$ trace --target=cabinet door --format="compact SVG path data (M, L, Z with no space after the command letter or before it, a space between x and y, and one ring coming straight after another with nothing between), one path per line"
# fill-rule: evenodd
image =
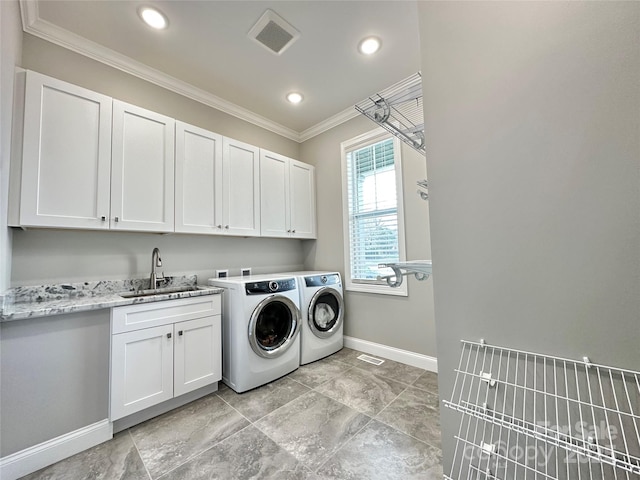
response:
M222 174L223 186L222 213L224 233L248 236L260 236L259 164L259 149L254 146L224 137L223 142L223 170Z
M314 167L310 165L291 159L289 172L290 186L290 214L291 222L290 226L293 236L297 238L316 238L316 220Z
M113 100L113 130L111 220L111 228L119 230L170 232L174 231L174 127L175 121L171 118L119 101Z
M162 326L113 335L112 337L111 407L111 421L116 420L164 401L173 398L173 325Z
M221 208L222 190L222 136L181 122L176 122L175 215L175 231L189 233L219 233L222 227Z
M290 159L281 155L260 149L260 187L261 209L261 235L273 237L289 237L291 232L289 213L290 198L289 181L289 163Z
M112 98L34 72L28 71L26 75L22 155L22 169L19 223L24 226L39 226L96 229L108 229L110 182Z
M174 395L178 396L222 379L221 362L221 315L216 315L174 324L175 349L174 353L175 357L174 370Z

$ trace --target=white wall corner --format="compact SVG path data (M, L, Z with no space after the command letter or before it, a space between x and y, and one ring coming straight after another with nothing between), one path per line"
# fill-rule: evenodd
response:
M344 336L344 346L356 350L372 355L395 361L437 373L437 358L409 351L348 336Z
M95 423L7 456L0 459L0 480L14 480L69 457L111 439L113 435L113 424L107 419Z

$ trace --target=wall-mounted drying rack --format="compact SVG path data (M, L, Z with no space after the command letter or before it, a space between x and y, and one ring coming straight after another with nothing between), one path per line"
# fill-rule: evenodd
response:
M378 267L383 268L392 268L394 275L380 276L377 277L378 280L385 280L390 287L397 288L403 283L403 276L414 274L416 279L420 281L425 280L432 274L432 260L415 260L413 261L379 264Z
M417 186L418 184L419 189L417 192L423 200L428 200L428 188L427 179L423 180L417 181Z
M419 72L406 79L371 96L355 105L355 109L420 153L426 155L423 113L422 88L421 74ZM419 188L418 193L423 200L428 200L427 180L421 180L417 182Z
M375 94L355 105L355 109L425 156L425 139L424 130L421 74L418 72L410 77Z
M476 342L462 340L462 349L451 400L444 402L445 406L462 413L451 471L448 480L472 479L593 480L640 479L640 372L593 364L587 357L580 361L488 345L483 340Z

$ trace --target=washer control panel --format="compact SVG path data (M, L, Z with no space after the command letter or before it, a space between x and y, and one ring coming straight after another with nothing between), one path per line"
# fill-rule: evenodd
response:
M335 273L336 274L317 275L309 276L305 277L305 283L307 287L320 287L328 285L337 285L341 286L341 280L339 274Z
M280 279L265 281L249 282L245 284L245 290L247 295L261 295L279 292L284 292L296 289L296 281L292 278L288 278L286 279Z

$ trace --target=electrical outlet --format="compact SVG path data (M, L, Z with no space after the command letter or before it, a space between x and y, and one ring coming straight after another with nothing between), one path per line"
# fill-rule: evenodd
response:
M245 277L246 276L251 276L252 272L251 274L252 270L251 267L245 267L241 268L241 276Z
M227 269L223 269L225 270L216 270L216 278L225 278L229 277L229 270Z

